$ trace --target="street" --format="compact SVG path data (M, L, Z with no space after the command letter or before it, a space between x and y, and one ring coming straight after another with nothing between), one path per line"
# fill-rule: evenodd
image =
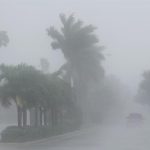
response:
M108 126L106 127L100 127L88 128L81 131L77 131L73 133L70 133L63 135L43 140L38 141L19 144L15 144L15 143L11 144L7 144L1 143L0 146L0 150L149 150L150 148L150 141L149 143L150 135L150 129L144 126L142 127L131 127L129 128L125 126Z

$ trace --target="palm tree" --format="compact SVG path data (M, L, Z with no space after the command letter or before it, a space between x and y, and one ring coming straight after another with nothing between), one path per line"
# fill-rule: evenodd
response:
M4 46L8 46L7 45L9 41L9 39L7 35L6 31L0 31L0 47Z
M73 106L72 100L71 89L70 85L63 80L53 75L47 74L45 74L31 66L25 65L26 64L21 64L16 66L12 66L0 65L0 101L3 106L8 107L14 102L16 104L18 119L18 126L21 127L25 127L27 124L27 110L29 110L33 109L33 117L35 118L29 118L35 120L33 124L34 124L35 127L42 126L46 126L50 124L48 120L47 114L51 111L51 117L48 118L52 118L52 123L53 127L57 125L58 124L58 120L62 120L61 111L64 106L67 108L71 106Z
M27 124L27 109L40 105L44 101L41 93L41 83L42 79L44 76L41 72L35 69L34 67L21 64L22 65L14 66L9 66L1 65L0 68L1 72L0 79L2 85L0 87L0 94L1 102L3 105L4 106L9 106L13 101L16 105L18 114L18 126L26 126Z
M12 66L6 67L5 65L1 65L0 67L1 73L0 77L1 81L0 92L0 96L2 105L6 107L10 106L12 103L12 101L16 103L18 115L18 125L20 128L21 124L21 112L20 107L21 103L19 103L19 98L16 97L18 97L16 91L16 85L14 88L13 84L14 80L13 77L14 77L16 73L13 67Z
M101 61L105 59L102 53L103 47L97 45L99 41L97 37L93 32L94 32L96 28L95 27L91 25L83 26L83 22L79 20L75 20L74 16L72 14L68 17L61 13L60 18L62 24L61 31L62 32L60 32L53 27L47 28L48 34L54 40L51 44L52 48L55 49L60 49L64 55L65 59L66 58L67 62L62 68L61 66L61 71L56 72L59 74L63 70L67 71L66 72L67 80L71 85L71 82L76 92L76 96L79 103L83 103L86 98L87 93L91 85L91 83L99 83L103 77L104 75L104 71L101 65Z

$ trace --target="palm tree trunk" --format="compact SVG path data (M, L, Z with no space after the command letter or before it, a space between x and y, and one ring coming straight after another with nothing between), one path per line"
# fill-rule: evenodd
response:
M22 110L18 105L17 108L17 112L18 120L17 118L18 122L18 127L22 127Z
M60 118L60 123L62 127L63 125L63 123L64 119L63 121L64 117L63 114L60 110L59 114Z
M26 127L27 125L27 111L25 107L23 107L23 127Z
M44 126L47 126L47 114L45 109L43 113L44 117Z
M47 112L47 124L50 126L52 122L52 120L51 109L49 108Z
M55 112L53 106L51 109L51 113L52 123L52 127L55 127Z
M39 120L40 118L40 126L42 126L43 122L42 124L43 120L43 114L41 106L39 109L40 113L39 116L40 114L39 118L40 116Z
M35 122L34 126L37 127L38 127L38 108L39 107L35 106Z
M55 113L55 124L57 127L58 121L58 111L56 107L54 113L55 111L54 115Z

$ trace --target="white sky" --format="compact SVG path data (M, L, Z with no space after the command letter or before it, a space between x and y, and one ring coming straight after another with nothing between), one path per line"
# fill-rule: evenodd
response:
M0 62L18 64L16 63L25 62L38 66L40 58L44 57L49 59L51 66L51 71L57 68L63 63L63 58L60 52L51 50L50 43L50 39L47 35L46 30L50 25L54 25L59 27L60 23L59 21L58 14L62 12L67 14L74 13L76 17L82 19L87 24L92 24L98 27L97 34L101 40L103 45L106 46L106 50L104 52L106 55L106 59L104 63L104 66L107 73L116 75L122 82L126 84L134 91L138 84L141 79L141 75L144 70L150 69L150 4L150 0L88 0L19 0L0 0L0 30L7 30L10 38L10 42L7 48L1 48L0 53Z

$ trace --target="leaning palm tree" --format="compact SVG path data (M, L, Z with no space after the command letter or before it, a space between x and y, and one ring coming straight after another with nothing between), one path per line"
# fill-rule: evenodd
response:
M58 70L57 74L64 70L66 71L67 81L71 83L75 90L76 91L77 99L79 102L84 103L84 100L91 85L91 83L95 83L100 81L104 75L104 71L101 65L101 62L104 58L103 53L102 55L103 46L98 46L99 41L97 37L94 33L94 32L96 28L94 26L90 25L84 26L82 21L78 20L75 19L73 15L71 15L68 17L61 13L60 18L62 24L61 31L56 30L53 26L46 30L48 31L48 35L53 39L51 45L53 49L60 49L64 55L67 61L67 63L63 65L59 71Z
M8 35L7 35L6 31L0 31L0 47L4 46L8 46L7 45L9 41Z

